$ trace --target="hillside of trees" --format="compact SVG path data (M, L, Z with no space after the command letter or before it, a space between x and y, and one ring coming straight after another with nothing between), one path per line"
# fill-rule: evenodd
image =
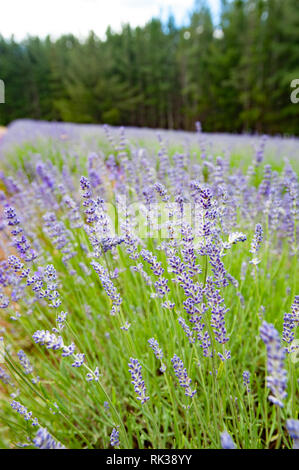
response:
M234 0L222 2L220 24L216 27L209 9L204 1L198 1L187 25L179 28L171 16L166 23L154 18L144 26L133 28L125 24L119 33L108 28L104 39L99 39L92 31L83 42L72 35L67 35L58 39L30 37L20 42L0 36L0 78L5 81L6 103L0 106L0 124L5 125L18 118L27 118L88 123L105 123L116 125L140 126L194 130L196 120L202 122L204 131L245 132L256 132L274 134L299 134L299 104L292 104L290 99L292 79L299 78L299 0Z

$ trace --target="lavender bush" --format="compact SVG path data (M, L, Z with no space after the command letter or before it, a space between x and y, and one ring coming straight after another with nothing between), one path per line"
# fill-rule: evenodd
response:
M198 124L196 133L187 133L19 121L12 125L0 144L1 165L0 182L0 308L1 365L0 370L1 429L0 447L63 448L289 448L297 447L298 397L298 247L298 139L203 134Z

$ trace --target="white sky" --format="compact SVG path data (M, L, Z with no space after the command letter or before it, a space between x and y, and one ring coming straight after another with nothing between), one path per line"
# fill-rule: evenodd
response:
M49 34L54 38L66 33L72 33L79 37L85 37L91 29L99 36L104 37L105 30L109 25L115 30L119 30L122 23L129 23L133 26L142 25L151 18L162 14L162 18L166 18L171 10L179 24L184 23L188 18L188 13L194 5L194 0L0 0L0 34L7 38L13 34L18 41L29 34L44 37ZM213 14L217 14L220 0L209 0Z

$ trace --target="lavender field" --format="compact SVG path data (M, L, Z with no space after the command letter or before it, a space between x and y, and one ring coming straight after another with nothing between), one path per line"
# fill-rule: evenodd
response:
M0 141L0 392L0 448L85 449L119 448L124 449L299 449L299 381L298 202L299 138L202 133L200 122L195 132L170 131L20 120L12 123Z

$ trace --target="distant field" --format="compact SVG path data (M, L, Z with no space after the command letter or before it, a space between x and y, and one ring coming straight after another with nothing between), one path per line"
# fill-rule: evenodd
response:
M111 146L105 132L105 126L64 123L49 123L45 121L20 120L12 123L8 128L8 132L0 144L0 155L5 152L14 160L11 150L22 145L19 153L15 154L15 158L27 152L37 152L42 148L43 152L41 156L44 160L49 156L52 160L62 150L64 154L68 152L72 153L76 151L87 154L91 152L100 150L105 152L110 150ZM158 151L160 147L159 136L163 139L169 154L172 155L176 152L189 152L195 155L200 147L207 156L228 155L232 165L245 167L250 165L254 152L258 149L262 136L212 133L201 133L200 137L196 132L176 131L144 128L134 128L126 127L126 134L130 147L143 147L151 154ZM267 137L267 144L263 157L265 163L271 163L276 170L283 165L287 158L298 173L299 171L299 137L276 137ZM109 126L111 138L118 138L119 128Z

